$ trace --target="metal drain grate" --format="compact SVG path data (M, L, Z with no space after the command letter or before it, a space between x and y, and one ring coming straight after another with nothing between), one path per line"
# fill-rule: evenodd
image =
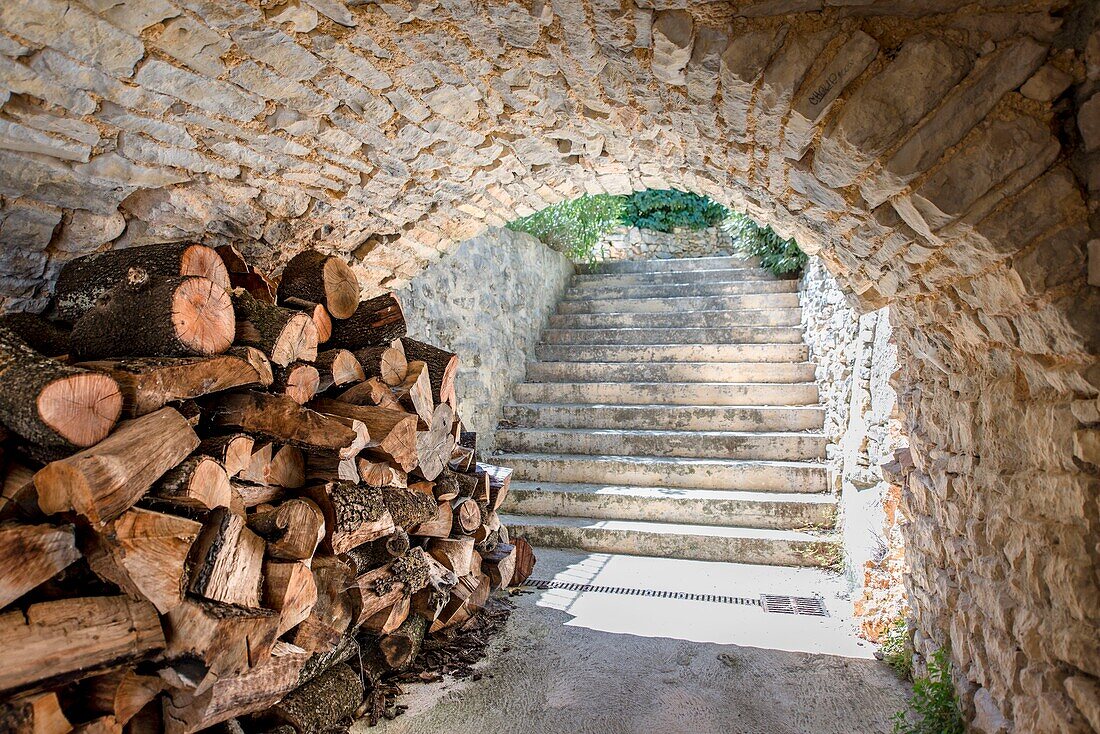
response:
M524 585L542 590L557 589L578 592L588 592L694 601L760 607L766 612L818 616L829 616L822 599L809 597L797 597L777 595L762 595L758 598L737 597L733 596L632 588L595 585L579 583L528 579Z
M791 596L762 594L760 600L764 611L772 613L826 617L830 616L822 599L813 597L797 597Z

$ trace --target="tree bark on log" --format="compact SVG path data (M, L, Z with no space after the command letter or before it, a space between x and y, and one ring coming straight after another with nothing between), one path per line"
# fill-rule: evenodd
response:
M414 660L419 653L428 630L429 622L427 618L419 614L410 614L398 628L382 638L379 643L379 648L385 662L392 670L403 670Z
M231 507L233 494L227 472L221 463L208 456L196 455L185 459L182 463L166 472L150 491L151 495L169 504L179 507L202 510L211 509L218 507Z
M78 362L109 358L210 356L226 351L233 343L235 324L233 304L227 291L213 281L196 277L155 277L144 279L136 278L111 290L97 306L87 312L75 322L70 338L70 356Z
M431 379L432 395L436 403L449 402L454 401L454 382L458 366L458 357L453 353L432 345L410 338L402 338L402 343L406 357L410 361L417 360L425 362L428 366L429 375Z
M323 304L334 319L346 319L354 315L359 299L359 284L354 272L341 258L321 253L315 250L307 250L298 254L288 262L282 274L277 293L279 299L297 298L306 301Z
M424 537L438 537L445 538L450 536L453 528L453 514L451 502L439 502L436 517L409 529L410 535Z
M312 499L321 509L325 517L325 536L323 548L327 553L340 554L366 542L391 534L394 529L394 522L386 507L379 489L344 481L336 481L306 489L304 494Z
M414 469L418 461L416 446L416 418L408 413L370 406L357 406L338 400L320 398L311 402L310 408L326 415L334 415L359 421L365 426L371 438L370 442L366 447L370 455L379 456L396 464L406 472Z
M342 557L354 566L356 575L361 575L383 565L405 554L410 549L410 539L405 529L401 527L395 527L394 532L389 535L360 545L344 553Z
M397 386L404 380L407 369L407 361L400 340L395 340L388 345L363 348L355 352L355 356L361 364L367 377L380 377L384 383L390 386Z
M302 407L287 397L255 392L221 395L209 404L211 425L260 434L307 450L318 449L335 451L341 458L353 458L369 443L369 434L364 426L359 430L333 418Z
M9 329L0 327L0 422L27 440L48 450L67 452L93 445L107 436L114 427L121 413L123 400L119 386L113 378L93 371L67 366L36 352Z
M271 559L286 560L307 560L312 558L317 547L325 536L324 515L318 506L312 501L302 498L295 498L286 501L271 510L255 513L249 516L247 521L248 527L267 541L266 553Z
M348 664L339 664L284 697L270 712L275 719L290 725L300 734L318 734L327 731L352 714L364 699L364 686L358 674Z
M218 508L210 512L201 532L192 549L193 568L189 585L189 592L210 600L250 608L260 608L262 564L265 547L264 540L247 528L243 519L226 508Z
M344 349L332 349L319 353L315 364L320 376L320 384L317 392L322 392L334 386L340 387L364 381L366 376L362 366L352 352Z
M117 517L132 506L167 470L177 465L198 446L199 440L191 426L183 416L171 408L163 408L158 411L123 423L108 437L96 445L68 458L52 462L35 474L34 481L43 513L52 514L73 510L99 525Z
M384 502L394 521L395 525L406 527L416 526L435 517L437 510L437 503L432 495L408 489L392 488L385 488L381 490Z
M284 307L302 311L308 314L312 320L317 331L319 345L330 340L332 330L332 321L329 313L323 304L315 303L296 298L288 298L280 302Z
M246 291L235 289L231 294L236 316L235 344L258 348L266 354L274 364L285 367L296 361L312 362L317 357L318 336L316 328L311 317L305 313L264 303L254 298Z
M190 243L166 243L133 248L117 249L76 258L66 263L62 269L54 289L54 315L60 320L72 323L96 306L103 296L129 279L132 271L143 273L148 277L164 276L168 277L197 276L208 279L224 290L230 287L229 274L221 257L216 251L206 246Z
M451 504L454 515L453 531L469 535L473 534L481 525L482 517L480 509L474 500L464 497L454 499Z
M70 329L44 318L40 315L26 312L14 312L0 316L0 327L8 329L24 341L30 348L43 355L50 357L58 357L69 354Z
M395 339L403 337L406 332L406 324L400 304L391 293L360 302L352 315L345 319L333 321L333 332L328 344L331 348L342 348L355 351L366 347L384 345Z
M80 558L81 555L76 546L73 526L5 524L0 526L0 609L51 578Z

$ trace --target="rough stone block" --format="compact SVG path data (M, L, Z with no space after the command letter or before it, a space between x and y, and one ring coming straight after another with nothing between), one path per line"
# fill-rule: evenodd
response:
M666 84L677 86L686 85L685 69L691 57L694 38L694 22L692 16L685 10L674 10L657 13L652 29L653 41L652 70L655 77Z
M0 119L0 147L8 150L40 154L59 159L86 162L90 158L91 147L87 144L59 138L20 124Z
M138 72L135 79L138 83L163 94L175 97L206 111L243 121L251 120L263 111L264 103L256 96L245 92L230 84L200 76L152 58L146 62Z
M283 32L272 28L240 28L231 32L231 37L244 52L256 59L264 62L289 79L301 81L315 77L323 67L323 63L311 53L298 44L296 40Z
M1065 91L1073 81L1073 76L1050 64L1046 64L1039 69L1020 89L1021 94L1028 98L1043 102L1051 102Z
M721 113L730 136L738 142L749 142L745 135L748 128L748 113L755 84L772 56L783 43L787 32L786 26L775 28L749 31L732 38L721 58L720 75L720 84L722 95Z
M222 58L233 47L230 41L203 24L188 16L182 16L167 23L159 36L153 38L152 45L197 72L212 77L218 77L226 70Z
M280 76L263 68L254 62L246 61L236 66L229 74L230 81L258 97L274 100L288 107L310 114L325 114L332 111L339 105L339 101L320 94L300 83Z
M326 59L335 67L345 74L351 77L369 89L376 90L384 90L390 88L393 84L391 77L379 69L364 56L356 53L329 36L321 35L314 38L314 49L316 53Z
M149 27L166 19L178 16L181 11L165 0L84 0L84 4L114 25L136 36Z
M1083 143L1086 151L1092 151L1100 148L1100 93L1096 93L1081 105L1078 114L1078 127L1081 133Z
M778 145L783 122L790 108L791 99L801 83L803 78L833 35L833 31L827 30L809 34L793 34L789 36L782 52L775 57L763 74L756 93L753 114L755 125L754 137L757 145L770 147ZM781 156L775 155L777 161Z

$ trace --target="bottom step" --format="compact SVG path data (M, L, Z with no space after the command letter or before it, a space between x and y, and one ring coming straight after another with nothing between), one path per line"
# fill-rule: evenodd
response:
M523 515L507 515L501 517L512 536L524 538L533 545L563 548L578 548L586 551L694 560L789 566L832 566L839 560L839 546L833 537L794 531L680 524Z

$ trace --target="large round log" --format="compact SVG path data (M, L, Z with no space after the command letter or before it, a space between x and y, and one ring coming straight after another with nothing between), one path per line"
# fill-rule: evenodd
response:
M115 250L83 256L70 261L63 267L55 286L54 311L59 320L73 322L95 306L100 299L118 286L128 282L131 270L141 270L148 276L200 276L212 281L223 289L230 288L229 274L218 252L209 247L192 243L167 243Z
M131 270L131 279L112 290L100 303L76 321L70 339L70 354L76 360L128 357L208 356L226 351L233 342L235 323L233 306L227 291L215 282L201 277L150 277L141 270Z
M359 284L353 271L342 259L313 250L307 250L295 256L286 265L278 289L279 302L290 297L324 305L331 316L337 319L346 319L354 313L359 301Z
M242 289L233 289L232 300L236 315L236 343L257 348L266 353L274 364L284 367L296 361L313 361L317 355L318 334L312 318L304 312L283 308L262 302L254 298L249 292Z
M55 357L67 354L69 349L69 329L60 324L48 320L37 314L22 312L16 312L0 316L0 325L9 329L19 336L34 350L46 356Z
M408 361L418 360L427 363L433 397L436 403L449 402L455 397L455 391L454 382L458 366L458 359L457 355L430 344L409 338L403 338L401 342Z
M384 345L406 334L406 324L400 304L392 294L387 294L361 302L349 318L333 320L332 334L327 344L331 348L342 348L355 351L364 347Z
M12 431L33 443L51 450L68 451L93 445L107 436L115 425L121 413L123 398L117 382L106 374L68 366L43 356L32 349L10 329L0 327L0 422Z

